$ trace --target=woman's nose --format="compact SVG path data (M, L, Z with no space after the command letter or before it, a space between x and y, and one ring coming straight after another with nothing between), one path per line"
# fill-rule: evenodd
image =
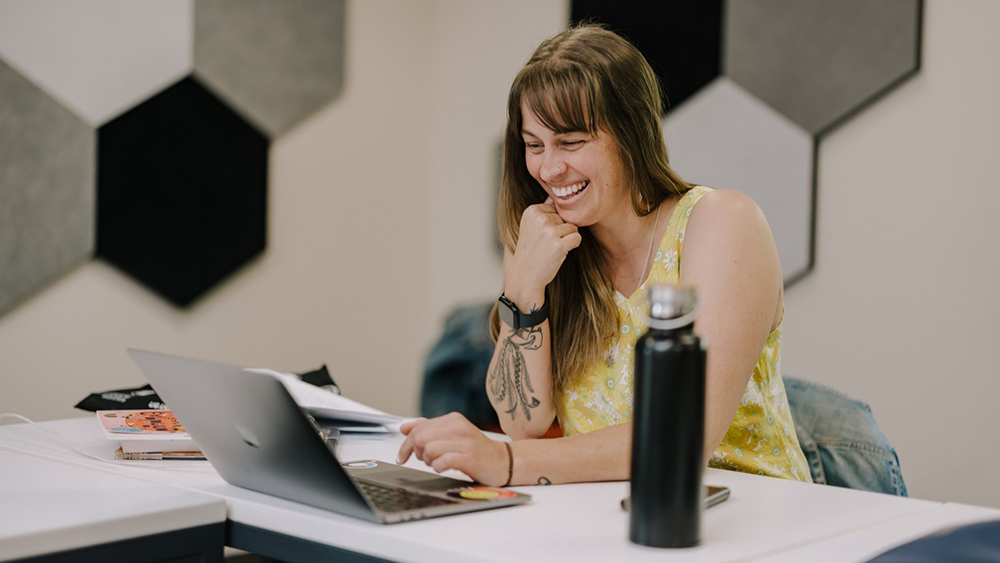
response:
M559 178L566 170L566 164L564 159L554 151L546 153L543 159L541 170L541 175L543 180L548 181Z

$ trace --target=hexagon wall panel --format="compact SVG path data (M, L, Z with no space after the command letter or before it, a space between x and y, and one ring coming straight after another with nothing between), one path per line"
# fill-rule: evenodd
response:
M263 250L265 246L268 142L264 136L192 78L186 78L99 129L97 254L179 306L188 305Z
M72 110L91 126L98 126L189 73L192 65L192 0L44 0L3 0L0 4L0 54L23 74Z
M195 6L195 75L270 136L284 132L310 113L332 100L342 88L344 69L344 0L280 0L197 0Z
M808 271L810 255L812 192L800 188L812 185L814 142L811 135L725 77L720 77L666 118L665 131L673 166L686 180L719 188L737 189L751 196L768 218L780 256L785 280L794 280ZM672 139L684 139L675 143Z
M915 73L919 66L920 3L914 0L826 0L822 1L740 0L727 4L724 69L726 75L808 131L818 134L898 82Z
M594 21L602 23L632 41L646 57L664 88L667 100L663 108L678 107L720 74L721 41L723 24L722 0L672 1L641 1L573 0L571 8L571 22Z
M95 141L93 130L72 113L35 86L0 59L0 196L0 312L5 311L30 293L91 255L94 243L94 163Z
M810 272L815 262L816 168L821 137L919 70L922 0L733 0L705 3L682 0L606 2L595 0L572 0L571 22L589 18L608 24L610 28L631 39L647 57L665 85L671 102L664 127L672 164L687 180L747 192L762 207L775 236L787 286ZM694 65L665 63L670 56L698 60Z

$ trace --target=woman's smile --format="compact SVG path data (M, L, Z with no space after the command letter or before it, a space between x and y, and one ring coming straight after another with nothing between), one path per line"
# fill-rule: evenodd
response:
M550 186L554 195L560 199L567 200L571 199L576 195L583 192L589 185L589 181L583 181L563 187Z

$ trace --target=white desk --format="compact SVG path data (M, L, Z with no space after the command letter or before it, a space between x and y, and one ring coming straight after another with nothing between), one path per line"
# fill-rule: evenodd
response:
M179 489L33 455L9 451L0 447L0 560L15 559L66 552L66 560L94 559L121 560L116 554L131 560L169 558L198 553L210 560L221 560L226 509L224 500L204 494Z
M628 517L618 505L629 490L625 482L517 488L534 496L530 505L389 526L381 526L231 486L223 481L206 462L184 462L107 466L118 474L186 488L226 499L231 545L277 558L322 553L325 545L392 561L487 562L575 560L588 561L725 561L764 559L811 560L817 553L827 560L846 561L862 560L927 532L957 523L1000 518L1000 510L956 506L716 470L706 472L705 483L730 486L731 499L703 513L701 546L684 550L660 550L632 545L627 538ZM49 449L51 455L82 466L106 465L80 456L34 428L16 425L0 428L0 445L35 451ZM93 417L46 423L46 427L60 432L87 451L110 458L113 447L102 438ZM341 459L394 459L401 436L381 440L343 439L338 451ZM412 460L407 465L425 469L424 465Z

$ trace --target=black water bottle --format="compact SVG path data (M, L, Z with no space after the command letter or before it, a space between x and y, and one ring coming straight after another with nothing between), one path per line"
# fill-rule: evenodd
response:
M702 496L706 348L694 332L693 324L698 308L696 290L691 286L655 285L647 291L648 306L647 331L637 341L635 351L634 409L631 473L630 540L638 544L656 547L687 547L699 544Z

